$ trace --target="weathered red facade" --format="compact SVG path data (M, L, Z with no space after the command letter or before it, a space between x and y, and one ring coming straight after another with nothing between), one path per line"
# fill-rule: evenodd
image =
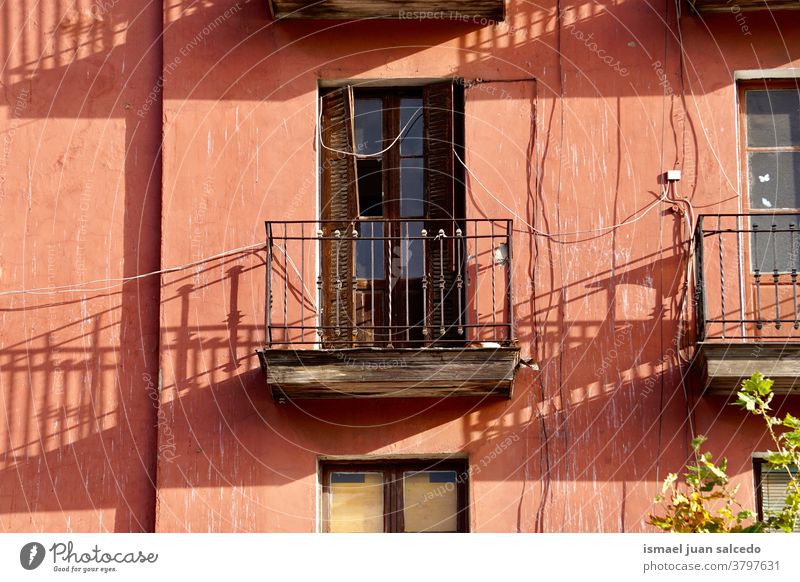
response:
M5 531L317 531L319 518L318 462L321 457L467 455L470 463L470 532L643 531L662 479L686 462L692 432L709 435L708 449L727 457L743 501L753 505L752 454L768 447L762 426L728 405L725 397L700 396L700 385L676 351L689 236L679 205L657 203L665 170L682 169L679 190L701 214L743 210L735 71L780 70L763 76L800 76L800 14L789 11L677 15L675 2L506 2L503 22L404 19L354 22L270 20L267 2L226 0L144 4L127 0L45 3L28 0L0 6L2 68L1 143L0 334L0 526ZM538 364L518 368L511 400L469 398L274 402L266 387L255 351L265 345L263 221L318 219L316 120L320 85L347 80L455 78L465 79L467 217L496 216L514 218L514 317L522 358ZM119 279L161 270L170 271L121 283ZM778 402L797 408L796 395ZM695 325L690 301L687 327Z

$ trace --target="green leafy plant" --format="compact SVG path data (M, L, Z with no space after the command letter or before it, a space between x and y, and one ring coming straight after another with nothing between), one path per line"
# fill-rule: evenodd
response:
M764 377L762 373L755 373L741 384L735 405L764 420L771 438L777 450L768 452L766 461L771 469L785 470L789 478L784 505L780 511L767 511L760 521L751 510L742 507L736 499L739 486L731 487L727 473L727 461L724 457L716 464L709 452L700 453L700 448L707 438L699 436L692 441L696 464L687 465L681 484L676 473L669 474L665 480L661 494L655 498L655 502L664 504L665 515L649 515L648 523L666 531L722 533L776 531L792 532L800 518L800 474L797 469L800 465L800 420L788 413L782 419L771 414L770 404L774 398L773 381Z
M671 472L664 481L661 494L655 498L655 503L665 503L665 516L649 515L648 523L666 531L685 533L712 533L757 532L762 530L762 526L757 520L753 512L741 506L735 497L740 486L731 487L727 473L727 460L723 458L716 464L709 452L700 453L700 448L707 438L701 435L692 440L692 446L697 464L688 465L683 476L683 483L679 483L677 474Z
M789 478L783 508L779 511L767 511L764 516L764 528L768 530L791 532L796 526L800 517L800 475L797 470L800 465L800 420L788 413L782 419L771 414L770 404L774 396L772 388L774 381L766 378L760 373L756 373L743 382L735 404L752 414L763 419L767 427L770 436L777 450L770 451L765 459L771 469L786 471Z

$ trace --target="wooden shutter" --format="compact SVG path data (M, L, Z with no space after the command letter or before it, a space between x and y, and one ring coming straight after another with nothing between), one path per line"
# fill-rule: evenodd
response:
M354 153L354 133L352 89L348 87L324 95L321 100L322 118L321 138L326 147L320 146L322 169L321 217L323 221L322 226L324 238L321 244L322 272L322 347L347 347L352 342L354 303L354 244L352 236L357 206L357 185L355 157L347 153ZM334 240L334 234L338 229L340 240Z
M432 342L463 339L464 335L458 333L456 322L458 301L455 285L454 242L453 237L457 226L455 213L457 208L456 199L457 186L454 151L455 143L454 84L449 81L426 86L423 92L424 119L426 132L424 142L426 166L426 227L429 237L427 257L428 295L426 308L429 337ZM442 241L434 239L443 230L446 236Z

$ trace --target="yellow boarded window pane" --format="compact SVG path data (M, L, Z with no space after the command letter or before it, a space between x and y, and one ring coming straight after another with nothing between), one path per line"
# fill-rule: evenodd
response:
M406 532L457 532L457 476L455 471L423 471L421 472L405 472L403 484L404 506L404 523Z
M331 472L330 477L330 488L329 531L337 533L360 532L380 533L384 531L384 508L383 475L378 472Z

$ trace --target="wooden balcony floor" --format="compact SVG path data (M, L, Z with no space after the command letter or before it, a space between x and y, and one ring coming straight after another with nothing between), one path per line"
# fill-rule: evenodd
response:
M704 395L732 395L739 389L742 381L748 378L755 372L761 372L767 377L775 381L773 388L776 394L800 394L800 342L758 342L730 343L719 341L699 343L692 365L692 372L699 375Z
M513 380L519 361L519 347L478 347L474 348L406 348L402 349L364 348L320 350L266 349L257 351L268 386L277 402L289 399L377 398L476 396L511 397Z

